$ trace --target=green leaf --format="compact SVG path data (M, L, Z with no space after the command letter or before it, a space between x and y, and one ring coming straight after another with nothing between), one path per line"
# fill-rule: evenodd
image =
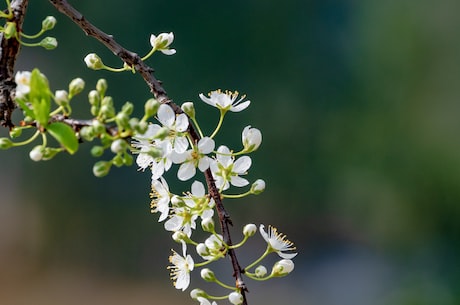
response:
M78 145L78 140L73 129L69 126L63 123L59 122L55 122L48 125L46 128L50 135L54 137L70 154L74 154L78 149L79 143Z
M51 104L51 92L48 83L47 79L42 75L38 69L34 69L31 74L30 85L29 99L33 110L35 119L41 126L46 127L48 124L50 112Z

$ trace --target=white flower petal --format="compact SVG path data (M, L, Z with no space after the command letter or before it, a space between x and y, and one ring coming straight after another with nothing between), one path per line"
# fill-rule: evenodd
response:
M178 153L183 153L187 150L189 143L186 137L176 137L174 141L174 148L172 149Z
M176 130L180 132L185 132L187 129L189 125L189 123L187 115L183 113L182 113L178 115L176 119Z
M202 183L199 181L194 181L192 184L191 188L191 192L193 196L197 197L201 197L205 196L205 189L203 183Z
M178 179L182 181L186 181L193 177L196 173L196 169L194 165L190 162L184 162L186 163L182 163L178 170L177 175Z
M242 187L248 185L249 183L250 182L246 179L238 176L232 176L231 179L230 183L234 186L238 187Z
M167 231L172 231L174 232L180 230L182 226L182 218L176 215L175 215L165 222L164 226Z
M201 139L200 140L198 143L198 148L200 152L204 154L208 154L212 152L214 150L215 146L215 141L212 139L208 137L205 137Z
M209 168L212 158L211 160L208 156L204 156L199 160L198 167L199 168L201 172L203 172Z
M239 112L245 109L250 105L250 101L248 101L250 100L246 101L230 108L230 111L235 112Z
M169 128L173 127L173 125L175 121L175 114L173 110L170 106L165 104L161 104L159 107L157 114L158 118L158 121L162 123L165 126Z
M156 180L158 179L164 174L165 170L163 162L156 162L152 165L151 169L152 173L152 180Z
M250 167L252 163L252 161L250 157L248 156L243 156L235 161L233 169L234 172L240 174L246 173L246 172Z

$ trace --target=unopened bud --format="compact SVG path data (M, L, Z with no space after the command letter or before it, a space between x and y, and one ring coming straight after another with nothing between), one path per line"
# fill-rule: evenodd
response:
M101 177L106 176L109 172L112 165L112 162L108 161L99 161L95 163L93 167L93 174L97 177Z
M95 70L99 70L104 68L105 66L102 61L100 57L96 54L95 53L91 53L87 55L86 55L84 59L84 61L86 64L88 68Z
M104 148L101 146L93 146L91 150L91 155L94 157L98 157L102 156L104 152Z
M212 218L210 217L203 219L201 223L202 229L207 232L214 232L214 222Z
M55 101L59 106L63 106L68 105L69 101L69 99L67 91L63 90L56 90L55 95Z
M280 277L285 276L291 272L294 268L294 264L292 260L286 259L282 259L274 264L271 274L274 276Z
M252 184L251 189L252 194L258 195L264 191L266 186L265 181L261 179L258 179Z
M155 116L157 112L159 107L161 104L156 99L152 98L151 98L147 100L144 107L145 114L149 117Z
M242 304L243 300L243 296L239 292L235 291L231 293L230 293L228 297L228 298L231 304L238 305Z
M106 91L108 87L108 84L106 80L104 79L99 79L97 82L96 86L96 90L100 93L101 96L104 96Z
M257 231L257 228L255 224L248 224L244 226L243 231L243 235L249 237L253 236Z
M36 146L30 151L29 156L33 161L39 161L43 159L43 147L41 146Z
M266 275L267 274L267 270L265 266L261 265L259 265L255 270L255 275L260 278Z
M195 117L195 110L193 102L186 102L182 104L181 108L190 118L194 119Z
M200 274L203 280L210 282L215 281L215 275L213 271L208 268L205 268L201 270Z
M190 293L191 298L195 300L197 300L198 297L205 297L206 295L206 294L203 290L199 289L193 289Z
M6 150L7 149L8 149L13 146L13 142L9 139L7 138L0 138L0 149Z
M56 18L53 16L47 16L42 22L42 29L45 31L50 30L54 28L57 22Z
M117 139L113 141L111 145L111 151L116 154L121 153L126 150L127 146L127 144L125 140L121 139Z
M40 41L39 45L48 50L50 50L54 49L58 46L58 42L57 42L56 38L52 37L46 37Z
M21 136L22 132L23 129L21 128L15 127L10 130L9 134L11 138L16 138L20 136Z
M72 97L78 94L84 90L85 84L84 80L80 78L74 78L69 84L69 96Z

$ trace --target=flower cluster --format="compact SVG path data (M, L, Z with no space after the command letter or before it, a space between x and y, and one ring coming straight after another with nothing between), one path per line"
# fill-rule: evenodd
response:
M175 287L181 290L186 290L190 284L190 274L195 268L203 267L200 274L203 280L216 283L230 290L227 295L219 297L211 296L200 289L193 289L190 296L201 304L217 304L214 300L227 299L232 304L240 304L244 301L240 288L227 285L217 279L209 264L226 256L233 249L243 246L249 238L255 235L257 228L254 224L244 225L242 242L232 245L227 244L225 237L215 231L213 218L216 202L206 190L204 184L195 178L197 171L210 173L221 198L239 198L250 195L257 195L265 190L265 181L257 178L247 190L230 194L225 193L231 188L244 188L251 184L249 180L245 178L252 164L251 156L246 155L260 148L263 134L256 128L246 125L241 134L241 149L236 151L224 145L216 146L215 137L221 129L226 112L240 112L247 108L251 102L243 96L238 99L238 92L215 90L207 96L199 94L201 101L217 108L221 114L216 128L208 134L203 133L196 119L195 109L192 102L184 103L181 108L183 112L176 113L169 104L161 104L158 108L155 116L159 124L150 124L145 132L134 136L132 142L132 151L137 154L136 163L141 171L149 170L151 174L151 212L159 214L158 221L164 223L164 228L172 233L173 240L181 244L182 248L181 254L173 250L169 260L171 264L168 268ZM294 265L291 259L296 255L294 245L271 225L266 233L264 224L259 226L261 237L267 242L267 248L258 259L244 268L244 275L255 280L264 280L289 274L293 269ZM163 175L172 168L177 168L177 178L182 181L192 181L189 191L181 194L172 193ZM276 252L282 259L273 265L271 273L268 274L266 267L259 264L267 255ZM193 232L199 227L210 235L202 241L194 241ZM200 136L198 140L190 135L191 123ZM189 246L193 246L197 257L192 258Z

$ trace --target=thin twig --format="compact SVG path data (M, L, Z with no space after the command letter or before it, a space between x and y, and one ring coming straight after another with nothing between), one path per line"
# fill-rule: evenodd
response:
M20 43L14 38L6 39L4 33L0 33L1 44L0 49L1 54L0 57L0 125L11 128L14 127L11 117L16 105L13 100L15 92L14 71L15 62L20 49ZM13 0L11 3L11 7L13 11L13 17L7 22L12 22L16 24L16 29L19 34L21 30L26 10L28 4L28 0Z
M91 23L65 0L49 0L56 9L74 21L86 34L98 40L129 66L133 68L141 75L149 87L151 92L158 101L162 103L167 103L173 108L176 113L182 113L181 108L173 102L168 96L160 81L157 80L153 75L154 70L143 62L137 54L126 49L116 42L111 35L105 33ZM205 176L207 183L209 193L216 203L216 209L218 213L222 231L222 234L227 245L231 246L232 244L229 227L232 223L229 215L226 211L222 202L222 198L216 186L212 175L210 169L205 171ZM231 259L236 285L243 297L243 301L242 305L247 305L246 292L248 291L242 277L243 272L238 262L234 249L229 249L228 253ZM193 124L189 124L189 133L192 139L196 144L201 138L192 125Z

